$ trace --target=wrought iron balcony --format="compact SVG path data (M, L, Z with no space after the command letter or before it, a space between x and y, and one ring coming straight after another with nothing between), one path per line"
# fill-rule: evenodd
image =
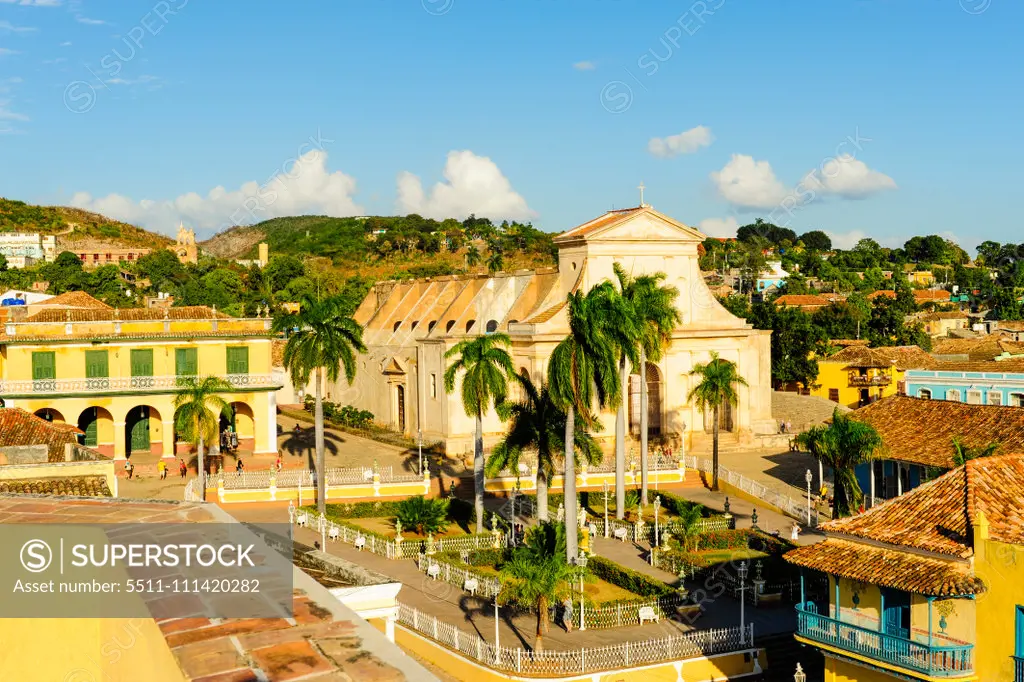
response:
M1024 682L1024 657L1020 657L1014 656L1013 658L1015 674L1014 678L1014 682Z
M854 375L850 375L849 380L850 386L866 387L877 386L886 386L890 385L892 381L892 377L888 375L883 374L874 376Z
M0 382L0 395L35 395L100 394L126 392L172 392L176 390L181 377L172 376L146 376L29 380ZM242 390L249 388L270 388L278 386L271 374L228 374L220 377L233 387Z
M932 676L953 678L971 675L973 671L973 644L930 644L845 622L798 607L798 635L813 641L908 670ZM1016 669L1021 670L1020 658Z

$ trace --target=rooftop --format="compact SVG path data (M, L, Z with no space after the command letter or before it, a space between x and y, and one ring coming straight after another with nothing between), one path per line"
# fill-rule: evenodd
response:
M775 305L780 306L817 306L824 307L830 304L828 300L821 296L813 295L788 294L779 297L774 300Z
M85 292L81 291L71 291L51 297L34 305L41 307L78 308L93 309L97 310L110 309L110 306Z
M73 425L62 423L53 423L40 418L20 408L0 408L0 448L34 445L46 445L48 449L48 458L52 463L65 461L65 444L78 445L78 436L83 432ZM0 464L7 464L7 457L0 452ZM103 457L97 453L98 459Z
M820 361L834 363L845 363L847 367L860 368L885 368L894 367L898 369L908 369L931 368L937 364L935 359L916 345L869 348L862 345L849 345L837 353Z
M885 398L852 412L851 417L874 427L882 437L885 457L890 459L943 468L953 468L953 439L957 438L967 447L983 447L991 443L1000 443L1000 452L1024 452L1024 409L1008 406L977 405L943 400L932 400L898 395Z
M88 497L114 497L107 484L106 476L79 476L77 477L51 477L31 479L0 480L0 494L22 494Z
M1015 355L1024 355L1024 343L1016 342L1003 334L983 336L978 338L962 338L940 339L933 342L932 354L937 355L966 355L970 361L982 361L991 360L1004 354Z
M108 306L103 308L57 309L50 307L26 318L23 322L61 322L110 321L117 320L126 321L149 320L197 320L230 319L231 317L206 306L190 306L159 308L134 308L116 309Z

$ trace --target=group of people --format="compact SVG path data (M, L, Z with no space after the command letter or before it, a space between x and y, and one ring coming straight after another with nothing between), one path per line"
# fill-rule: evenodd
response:
M166 479L168 475L168 464L162 457L157 464L158 474L160 479ZM125 459L124 469L127 479L133 479L135 465L131 462L130 455ZM184 460L179 458L178 470L181 479L186 478L188 468Z
M779 434L792 433L792 423L788 420L779 420Z

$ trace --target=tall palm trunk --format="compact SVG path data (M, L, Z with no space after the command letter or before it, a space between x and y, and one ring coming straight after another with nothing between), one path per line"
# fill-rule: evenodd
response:
M712 484L711 488L714 492L718 490L719 464L719 406L716 404L713 409L713 465Z
M641 504L646 505L648 498L648 403L648 388L646 366L646 356L645 351L641 345L640 356L640 432L641 464L641 494L640 498Z
M537 599L537 625L535 639L534 651L543 651L543 634L547 629L548 611L549 607L547 597L542 596Z
M482 414L478 413L475 420L474 457L474 503L476 518L476 534L484 533L483 519L484 513L483 501L484 497L484 466L482 420Z
M623 400L620 404L616 417L615 432L615 484L616 518L620 520L624 519L625 497L625 446L626 400ZM629 376L626 358L622 357L620 361L620 374L623 387L625 386Z
M318 366L315 375L315 407L314 416L315 440L317 484L317 502L318 512L322 515L326 513L326 487L325 454L324 425L322 390L323 368Z
M204 503L206 500L206 482L204 454L204 439L200 435L197 446L197 463L200 494L200 498Z
M537 493L537 514L539 521L544 522L548 520L548 482L546 473L540 468L538 468L536 485Z
M568 564L575 564L577 557L578 527L574 451L575 411L571 404L567 410L565 440L564 477L563 490L564 494L566 550Z

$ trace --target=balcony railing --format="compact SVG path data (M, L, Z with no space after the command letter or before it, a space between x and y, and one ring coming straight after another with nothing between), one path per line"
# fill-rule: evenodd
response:
M973 644L946 645L931 645L844 622L797 607L798 617L798 635L819 643L831 646L909 670L937 677L954 677L967 676L973 672Z
M27 394L42 395L56 395L86 393L101 393L143 391L154 392L164 391L171 392L177 388L180 377L173 376L144 376L122 377L4 381L0 382L0 394L11 395ZM233 387L240 389L264 387L268 388L278 385L271 374L228 374L220 377Z
M849 382L850 386L885 386L890 385L892 381L892 377L887 375L861 376L863 375L851 375L849 378Z
M1013 656L1014 667L1015 673L1014 682L1024 682L1024 657Z

